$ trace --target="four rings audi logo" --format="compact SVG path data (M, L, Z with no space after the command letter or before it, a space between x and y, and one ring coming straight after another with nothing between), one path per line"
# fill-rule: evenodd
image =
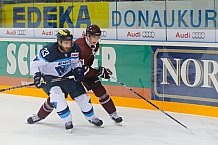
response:
M143 31L142 33L142 37L147 38L154 38L155 36L155 32L151 31Z
M107 36L107 32L105 31L101 31L101 37L106 37Z
M192 32L192 38L195 39L205 39L205 33L203 32Z
M17 30L17 35L26 35L26 30Z

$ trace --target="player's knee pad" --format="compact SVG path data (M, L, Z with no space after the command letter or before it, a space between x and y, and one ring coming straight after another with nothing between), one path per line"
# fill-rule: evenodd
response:
M75 98L76 101L80 107L80 108L82 112L86 118L87 119L89 120L93 118L94 116L94 112L93 107L90 100L90 96L87 95L87 94L83 94Z
M91 103L90 96L87 95L87 94L83 94L79 96L75 98L75 99L77 103L80 107L83 112L91 111L89 110L92 109L92 104Z
M50 91L50 96L49 94L50 98L50 101L53 106L57 109L59 110L65 108L66 108L67 104L65 98L65 96L60 87L56 86L54 87L52 87Z
M60 117L67 122L72 120L72 118L71 111L70 111L66 101L65 99L65 95L62 91L60 87L56 86L54 87L52 87L50 91L50 101L53 105L57 112Z

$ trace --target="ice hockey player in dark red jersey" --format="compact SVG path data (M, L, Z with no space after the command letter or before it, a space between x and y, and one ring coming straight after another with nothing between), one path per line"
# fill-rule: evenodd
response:
M83 83L87 90L92 90L95 95L99 98L99 102L110 116L112 120L113 120L117 123L119 123L123 121L122 117L118 116L117 111L116 113L116 108L112 100L104 87L99 79L99 77L101 77L105 79L109 79L112 72L108 69L104 67L100 67L97 69L91 67L94 61L94 58L96 53L99 49L99 42L101 34L101 32L100 28L96 25L89 25L86 29L86 33L84 37L79 38L74 42L79 45L81 50L80 54L80 58L83 62L86 69L85 76ZM28 118L27 121L30 124L32 124L46 118L51 112L52 112L53 108L50 102L50 98L48 98L41 107L37 114ZM34 118L39 118L34 120L33 121Z

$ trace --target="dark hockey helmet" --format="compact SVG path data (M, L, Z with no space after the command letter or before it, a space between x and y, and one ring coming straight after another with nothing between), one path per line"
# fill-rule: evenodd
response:
M89 25L86 29L86 34L88 35L101 36L101 31L99 27L95 24L93 24Z
M56 36L57 36L57 40L64 41L68 40L72 40L73 39L73 35L72 32L71 32L67 29L63 29L65 30L59 30Z

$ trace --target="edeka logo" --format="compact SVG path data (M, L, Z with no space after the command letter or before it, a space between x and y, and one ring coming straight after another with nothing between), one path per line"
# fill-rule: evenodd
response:
M33 6L25 7L21 7L23 6L16 7L16 5L12 8L13 10L13 27L16 28L26 28L24 27L31 28L40 28L38 27L47 28L64 28L64 24L68 25L69 28L80 28L82 24L83 25L87 25L86 26L91 24L91 21L89 12L88 5L80 5L74 10L75 6L43 6L43 8L40 4L40 6L31 7ZM78 15L73 19L76 19L76 25L73 23L72 14L76 9L78 12Z
M194 99L191 97L195 97L210 98L203 101L211 102L209 99L217 99L218 93L218 50L205 50L205 47L198 50L193 50L190 48L185 50L184 47L180 49L157 49L154 55L154 90L156 95L160 97L165 96L165 97L181 99L192 100Z

